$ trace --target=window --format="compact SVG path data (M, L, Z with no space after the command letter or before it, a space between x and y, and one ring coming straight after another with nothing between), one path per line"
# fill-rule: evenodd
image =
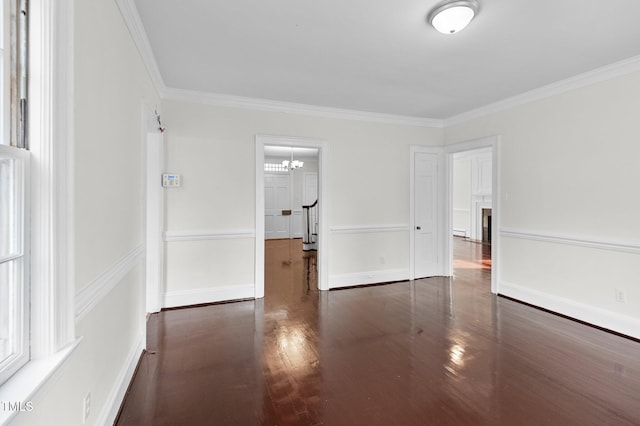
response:
M265 163L264 166L264 171L267 172L288 172L289 170L287 166L286 166L282 163Z
M29 331L28 256L26 232L27 200L28 153L15 147L0 145L0 380L3 382L29 359Z
M25 149L24 123L26 75L22 72L25 49L24 37L17 36L25 27L26 19L22 13L17 13L17 2L2 0L2 7L0 11L0 72L1 76L0 93L1 104L0 109L0 299L0 384L5 381L30 359L29 326L29 251L28 227L29 152ZM19 16L23 19L13 21L11 16Z

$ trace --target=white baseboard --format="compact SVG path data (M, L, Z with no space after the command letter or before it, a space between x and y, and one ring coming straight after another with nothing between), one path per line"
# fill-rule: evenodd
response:
M563 298L514 284L501 281L499 285L499 293L505 296L573 318L600 327L635 338L640 338L640 319L638 319L599 308L577 302L570 299Z
M453 235L455 236L467 238L467 231L465 230L458 230L454 229L453 231Z
M329 288L337 288L380 283L409 280L410 273L408 269L397 269L393 270L389 270L375 271L341 274L331 276L329 282Z
M119 410L124 398L129 385L132 381L135 370L141 355L145 347L144 342L144 335L140 337L129 353L126 361L116 379L115 384L110 392L104 405L96 420L96 425L107 425L114 424Z
M207 288L179 291L171 291L166 293L164 297L164 308L202 304L242 299L255 298L255 292L254 283L246 285L230 286L223 287Z

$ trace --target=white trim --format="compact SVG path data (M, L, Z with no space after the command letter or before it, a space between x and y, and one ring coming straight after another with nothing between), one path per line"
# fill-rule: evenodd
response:
M56 261L55 265L57 284L55 291L56 303L56 329L54 347L59 349L75 339L75 322L72 314L74 305L75 280L75 132L74 89L75 85L74 64L75 53L74 18L73 1L60 1L55 14L56 21L54 25L56 41L53 48L57 57L54 63L53 104L51 113L53 117L53 132L55 171L54 183L55 193L54 230Z
M0 387L0 401L19 401L23 403L30 401L37 397L39 390L49 382L54 380L61 372L61 368L81 342L82 338L78 338L73 342L57 352L53 355L40 359L32 360ZM5 425L20 412L0 410L0 425ZM37 402L35 402L33 407L37 406Z
M636 56L562 80L553 83L494 103L489 104L473 110L450 117L444 121L444 127L448 127L525 104L554 96L570 91L629 74L635 72L640 71L640 56Z
M32 358L48 357L75 339L75 325L73 313L74 297L74 168L73 79L74 46L73 33L73 2L69 0L54 2L42 0L34 0L30 2L29 49L29 59L32 72L29 79L29 123L30 145L34 166L32 170L32 212L31 227L33 243L31 249L31 299L32 325L31 352Z
M232 95L227 95L171 88L162 89L163 99L174 101L205 104L213 106L249 109L330 118L402 125L435 128L443 128L443 120L419 117L388 114L319 106L255 98L243 97Z
M255 238L256 232L252 229L239 229L235 230L194 230L172 231L168 231L164 233L164 240L167 242L188 241L211 240L244 239L242 238Z
M144 258L145 249L144 245L140 245L122 258L115 264L93 281L78 292L75 299L75 317L76 321L80 320L87 314L114 288L119 284L121 280L137 266Z
M333 288L350 287L360 285L364 285L409 280L409 270L405 269L395 269L393 270L387 270L363 272L331 275L330 280L330 287Z
M499 258L499 246L498 231L500 223L500 193L501 187L499 161L500 136L495 135L450 145L443 147L448 158L445 162L445 206L446 210L445 219L445 226L448 231L445 239L446 269L449 275L453 275L453 201L452 197L453 175L453 166L454 154L458 153L486 148L490 148L492 153L492 199L491 203L492 213L492 233L491 237L492 245L491 256L492 260L491 277L491 292L495 294L499 293L499 278L500 270L498 266Z
M157 62L147 35L137 9L133 0L115 0L124 22L136 46L149 75L157 91L161 95L166 91L166 87L158 66Z
M145 340L144 336L140 336L132 348L127 357L105 402L101 411L97 416L96 425L107 425L114 424L121 405L124 399L127 390L130 383L133 379L134 373L139 361L145 347Z
M640 244L629 242L617 242L605 241L587 237L576 238L572 236L556 234L535 232L529 231L501 228L499 232L501 237L530 240L558 244L569 245L602 250L623 252L627 253L640 254Z
M178 291L171 291L166 293L164 297L164 307L168 308L226 301L245 299L253 299L255 293L254 284L247 284L245 285L240 285L220 287L215 287Z
M406 232L410 230L409 224L399 224L395 225L362 225L340 226L332 226L329 231L333 234L347 234L370 233L395 232Z
M454 236L468 238L466 230L463 230L453 229L453 234Z
M142 109L143 122L142 127L145 156L145 179L144 183L145 193L145 207L143 228L145 232L146 250L145 275L145 287L146 291L143 297L144 303L143 312L160 312L162 296L164 291L165 245L163 234L165 219L165 209L164 190L161 185L160 177L164 168L165 149L163 134L157 130L154 113L149 106L143 104Z
M483 148L475 149L471 148L470 150L466 151L456 151L454 157L455 160L471 159L476 158L480 155L485 154L489 155L491 152L491 148ZM469 145L469 142L461 142L461 144Z
M256 146L255 159L255 197L256 201L255 206L255 261L254 267L255 281L255 298L264 298L264 235L265 231L264 218L264 149L265 145L318 148L318 197L319 201L318 222L319 223L317 260L318 268L318 290L329 290L328 262L329 256L328 220L330 207L329 202L329 184L330 180L328 158L329 147L327 142L322 140L309 138L257 134L255 141Z
M581 303L572 300L511 283L500 281L500 294L539 307L600 327L629 336L636 338L640 338L640 319L635 318Z

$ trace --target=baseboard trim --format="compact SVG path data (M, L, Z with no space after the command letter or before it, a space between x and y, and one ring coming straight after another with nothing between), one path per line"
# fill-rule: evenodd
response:
M79 291L75 298L75 320L78 321L88 314L106 295L122 281L126 275L132 271L135 266L143 261L145 254L145 249L144 245L140 245L133 250L93 281Z
M127 391L128 387L132 380L141 355L145 349L144 340L144 336L140 336L128 355L126 361L118 375L115 383L108 396L104 406L96 420L95 424L102 425L114 424Z
M408 269L397 269L393 270L374 271L343 274L339 274L331 276L329 282L329 288L353 287L354 286L381 283L399 281L408 281L410 273Z
M640 339L640 319L634 318L570 300L511 283L501 281L499 285L499 293L504 296L586 323L617 333L637 339Z
M197 305L218 302L245 299L251 299L255 297L255 288L254 284L219 287L205 288L189 290L167 292L164 297L164 308L171 308L183 306Z

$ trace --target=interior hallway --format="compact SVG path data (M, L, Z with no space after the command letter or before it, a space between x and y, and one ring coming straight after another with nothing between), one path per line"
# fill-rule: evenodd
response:
M148 352L143 358L119 419L119 425L295 425L550 424L640 424L640 343L624 338L490 294L489 246L456 239L455 277L426 279L392 284L318 293L313 282L307 287L305 265L313 262L303 259L298 240L270 241L277 249L267 249L267 278L265 299L168 311L152 315L148 324Z

